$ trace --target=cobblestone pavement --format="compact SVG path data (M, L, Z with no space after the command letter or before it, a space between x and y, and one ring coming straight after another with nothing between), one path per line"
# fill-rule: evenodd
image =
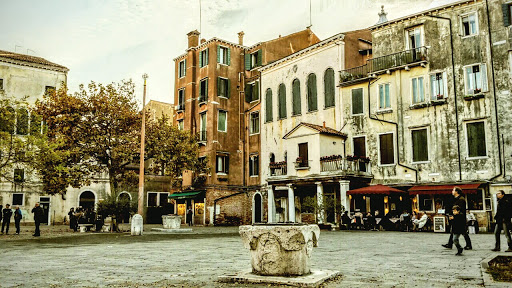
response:
M250 270L249 250L244 250L236 227L195 227L192 234L168 234L147 232L142 236L130 236L125 233L72 233L63 226L44 227L41 238L35 239L25 235L13 236L0 235L0 287L266 287L255 285L227 284L216 282L218 276L244 270ZM448 234L405 232L335 231L321 231L319 245L313 252L313 269L326 269L342 271L343 277L328 283L324 287L483 287L480 261L492 254L494 236L490 234L471 235L474 251L465 251L463 257L454 256L456 251L446 249L439 246L447 241ZM144 230L149 230L151 226L146 225Z

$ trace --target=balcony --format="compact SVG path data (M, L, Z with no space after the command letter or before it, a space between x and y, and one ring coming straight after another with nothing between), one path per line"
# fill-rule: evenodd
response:
M374 76L371 74L380 74L392 70L400 69L423 64L427 62L427 47L421 47L403 51L367 60L367 64L360 66L340 71L340 82L343 87L343 83L347 83Z
M199 134L199 141L202 142L206 142L207 140L207 131L200 131Z
M199 104L204 103L208 101L208 96L206 95L200 95L198 99Z
M341 155L334 155L332 156L321 157L320 164L321 172L337 172L342 171L348 174L361 173L359 172L367 173L371 173L370 164L370 159L366 157L350 156L349 154L344 160Z
M287 175L287 162L285 161L281 162L273 162L269 164L270 177L271 176L280 176Z

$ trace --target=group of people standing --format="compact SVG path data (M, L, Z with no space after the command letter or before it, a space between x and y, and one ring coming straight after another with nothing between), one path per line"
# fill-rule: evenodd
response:
M14 211L11 209L10 204L6 204L5 209L1 204L0 207L1 214L0 215L0 219L2 223L1 234L9 234L10 222L13 215L14 215L15 226L16 230L16 235L20 235L20 222L23 217L23 214L18 204L15 206ZM40 207L39 202L37 202L31 212L34 213L35 229L33 236L37 237L40 236L40 231L39 227L41 222L44 222L44 210Z
M76 208L76 210L72 207L68 213L70 229L74 230L76 233L78 230L78 224L94 224L95 222L96 214L91 208L85 209L80 206Z

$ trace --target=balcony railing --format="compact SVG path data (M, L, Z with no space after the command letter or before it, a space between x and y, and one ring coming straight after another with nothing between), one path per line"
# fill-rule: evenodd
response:
M287 162L284 161L282 162L271 163L269 164L270 176L278 176L287 175Z
M185 109L185 104L180 104L176 106L176 110L179 111L184 111Z
M362 172L369 173L371 172L370 165L370 161L364 161L360 159L353 159L349 160L345 159L320 160L321 172L328 172L343 171L351 173L358 172Z
M199 134L199 141L202 142L206 142L207 140L207 131L200 131Z
M366 64L364 65L348 69L341 71L340 76L340 80L343 84L343 82L348 82L368 77L369 72L370 73L369 69L369 65Z
M200 95L198 98L198 102L200 103L207 102L208 100L208 96L206 95Z

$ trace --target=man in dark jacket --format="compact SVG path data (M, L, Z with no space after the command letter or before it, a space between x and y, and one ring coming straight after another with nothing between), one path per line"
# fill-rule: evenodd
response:
M503 190L499 190L497 194L498 202L497 208L496 210L496 214L494 218L496 223L495 230L495 238L496 242L495 247L492 251L500 251L500 246L501 242L500 239L501 229L505 230L506 239L507 237L508 248L505 252L512 252L512 242L510 232L509 230L510 226L511 217L510 204L506 198L505 200L505 193Z
M454 205L452 209L453 216L448 217L452 222L452 226L453 242L457 248L457 252L456 256L461 256L463 251L463 249L459 242L459 239L460 235L465 233L467 228L466 225L466 220L465 216L462 215L461 210L462 210L459 206L455 205Z
M460 215L462 215L466 220L466 203L465 199L462 195L462 189L459 187L455 186L452 191L452 195L454 196L454 201L453 206L458 206L460 210ZM471 240L466 230L463 234L466 244L467 245L463 248L470 251L472 248ZM453 243L453 229L451 229L450 237L448 242L447 244L443 244L442 246L449 249L452 249Z
M40 230L39 226L40 224L44 219L44 212L42 208L39 203L40 202L36 202L35 206L32 210L31 212L34 213L35 228L35 232L33 235L33 236L38 237L40 236Z
M18 204L15 208L14 214L15 226L16 230L16 234L19 235L20 233L20 222L23 216L21 211L19 207L19 205Z
M2 226L1 231L2 235L4 232L5 225L6 227L5 233L8 234L9 229L10 221L12 215L12 211L10 207L10 204L6 204L6 205L2 212L3 216Z

